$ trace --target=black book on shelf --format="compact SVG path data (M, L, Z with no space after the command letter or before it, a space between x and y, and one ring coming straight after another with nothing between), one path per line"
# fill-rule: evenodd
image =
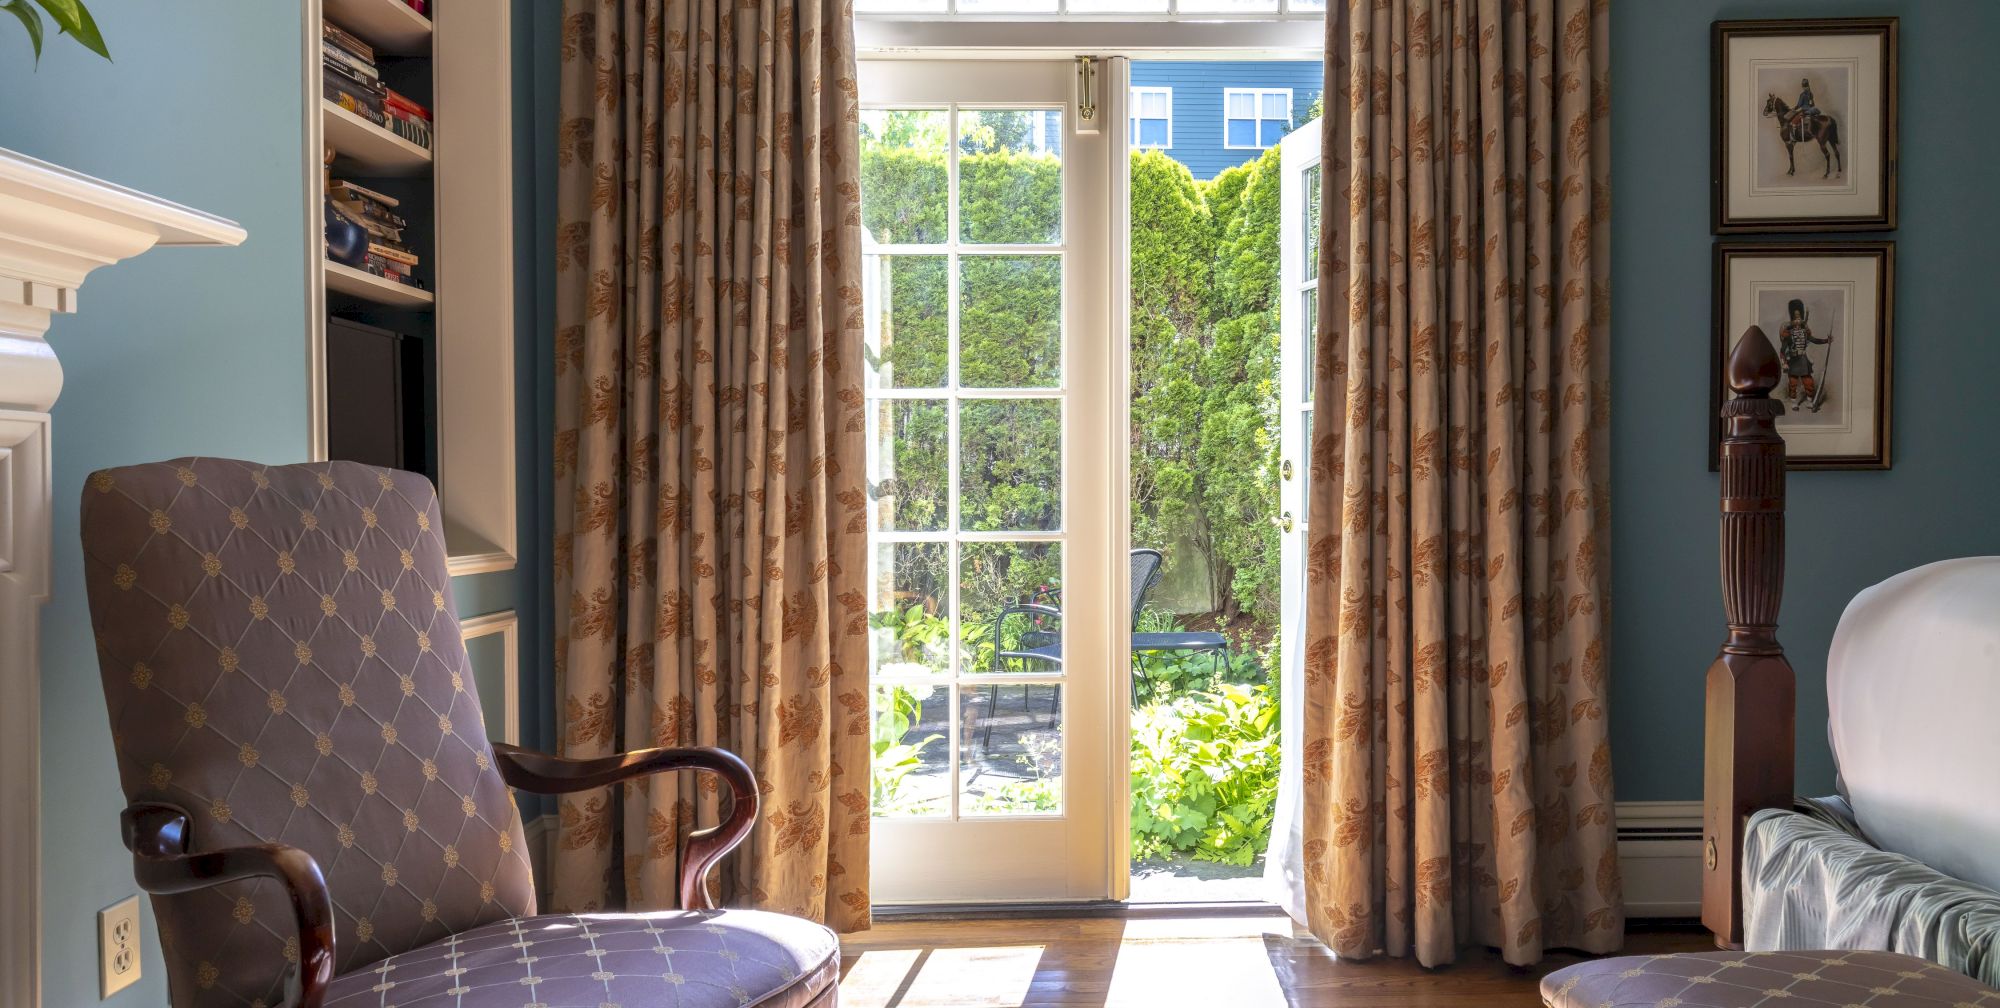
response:
M434 450L428 433L435 414L434 367L428 340L334 315L328 318L326 332L327 449L331 458L419 472L435 480Z

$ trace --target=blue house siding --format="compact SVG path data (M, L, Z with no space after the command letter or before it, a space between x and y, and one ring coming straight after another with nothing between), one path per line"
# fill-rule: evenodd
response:
M1289 88L1292 93L1292 122L1303 123L1307 110L1322 91L1322 63L1314 60L1282 61L1133 61L1130 80L1133 87L1164 87L1172 89L1172 145L1163 152L1186 165L1197 179L1210 179L1229 167L1245 163L1261 155L1261 150L1230 148L1224 146L1224 91L1232 88Z

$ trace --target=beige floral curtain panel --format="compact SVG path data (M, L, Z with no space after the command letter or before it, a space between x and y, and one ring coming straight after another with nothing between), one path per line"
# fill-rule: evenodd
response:
M1321 418L1312 446L1303 744L1305 898L1309 927L1343 957L1414 956L1425 965L1448 963L1464 945L1496 946L1514 964L1532 963L1550 946L1610 952L1623 935L1605 699L1608 561L1608 97L1606 0L1350 0L1328 11L1324 229L1316 413Z
M867 927L869 831L865 629L858 109L850 7L842 0L566 0L562 49L556 385L558 687L561 752L579 758L656 745L718 745L746 757L761 781L763 815L749 842L717 872L722 900L812 917L843 931ZM685 773L563 799L553 877L555 904L569 910L672 907L678 845L688 831L718 821L714 782Z

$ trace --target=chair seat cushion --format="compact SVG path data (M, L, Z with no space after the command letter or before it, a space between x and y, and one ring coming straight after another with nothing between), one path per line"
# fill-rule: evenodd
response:
M1192 632L1153 632L1132 634L1131 648L1136 651L1168 650L1223 649L1228 645L1226 639L1220 632Z
M837 981L840 948L832 931L804 919L756 911L722 911L546 915L495 922L387 959L332 981L324 1008L739 1008L794 1008L831 1002L815 1001Z
M1785 952L1715 952L1611 958L1582 963L1551 973L1541 981L1542 999L1549 1008L1746 1008L1753 1006L1801 1007L1865 1005L1869 1008L1955 1008L1959 1006L2000 1006L2000 995L1975 980L1928 961L1896 953L1861 950Z

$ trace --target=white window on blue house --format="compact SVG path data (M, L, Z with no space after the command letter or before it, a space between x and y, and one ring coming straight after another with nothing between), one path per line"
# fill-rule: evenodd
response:
M1139 148L1172 148L1172 89L1168 87L1135 87L1131 87L1131 146Z
M1276 146L1290 129L1292 94L1291 89L1224 89L1224 147L1235 149L1262 149Z

